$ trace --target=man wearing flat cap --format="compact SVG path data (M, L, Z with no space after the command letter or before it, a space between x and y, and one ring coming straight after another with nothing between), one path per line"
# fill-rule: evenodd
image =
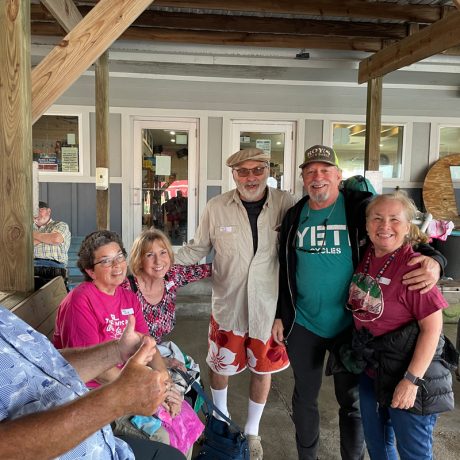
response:
M318 400L326 352L335 353L344 341L350 340L352 315L345 307L352 275L368 243L365 222L366 207L373 194L345 187L340 189L342 175L335 151L330 146L316 145L306 150L303 162L300 166L306 196L287 212L280 230L280 248L279 253L280 269L278 306L272 332L274 340L279 344L285 343L294 374L295 383L292 404L298 454L299 460L316 460L319 446L319 419ZM364 458L364 439L358 397L358 375L345 372L334 373L335 396L339 404L340 450L342 460L360 460ZM422 264L419 268L406 273L409 289L421 289L421 293L428 292L436 283L445 261L441 255L428 246L419 245L417 250L430 257L416 256L410 264Z
M66 268L68 260L68 250L70 245L71 237L68 225L64 222L54 221L51 217L51 210L46 202L40 201L37 216L34 216L33 232L34 250L34 267L47 267Z
M251 460L262 460L263 453L259 435L259 424L270 387L272 373L285 369L289 364L284 346L276 344L270 334L275 314L278 291L278 229L286 211L296 202L290 193L267 186L270 156L258 148L249 148L236 152L227 159L226 164L231 168L236 189L215 197L208 202L193 240L179 250L176 261L185 264L196 263L214 249L213 275L212 314L210 321L207 362L210 368L211 389L214 402L223 413L228 414L227 403L228 377L239 373L249 367L251 378L247 421L245 427L250 447Z

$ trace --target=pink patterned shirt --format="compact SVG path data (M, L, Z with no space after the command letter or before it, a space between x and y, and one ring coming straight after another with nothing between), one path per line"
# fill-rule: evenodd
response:
M184 265L173 265L165 276L165 289L161 301L154 305L149 303L144 297L139 287L136 277L134 279L137 296L142 307L143 313L151 335L159 343L162 341L163 337L171 332L175 326L176 320L175 310L176 304L177 289L189 283L210 277L212 273L212 265L210 264L182 266ZM120 285L126 289L131 290L130 281L127 279Z

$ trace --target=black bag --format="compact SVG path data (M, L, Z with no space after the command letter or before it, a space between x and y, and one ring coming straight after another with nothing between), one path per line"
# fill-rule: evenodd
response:
M200 385L195 381L191 382L190 376L180 371L181 375L190 382L192 387L204 401L201 409L206 417L206 421L204 433L204 441L202 447L195 460L250 460L248 440L238 425L220 411L206 394ZM226 421L220 420L213 416L214 411Z

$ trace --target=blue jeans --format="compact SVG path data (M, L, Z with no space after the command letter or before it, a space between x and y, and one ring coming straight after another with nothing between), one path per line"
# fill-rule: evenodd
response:
M437 414L423 416L414 414L408 411L389 407L379 407L375 396L374 381L368 375L362 374L360 379L359 390L361 413L366 444L371 460L418 460L432 460L432 436L434 427L437 420Z
M62 268L66 268L65 264L59 262L51 259L36 258L35 260L34 258L34 266L41 267L49 267Z

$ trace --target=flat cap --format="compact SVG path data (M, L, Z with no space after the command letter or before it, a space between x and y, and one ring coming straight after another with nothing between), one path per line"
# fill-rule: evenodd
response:
M249 160L265 162L270 162L270 155L265 153L263 150L256 148L246 148L248 149L243 149L233 154L227 159L226 164L227 166L232 167L245 161Z

